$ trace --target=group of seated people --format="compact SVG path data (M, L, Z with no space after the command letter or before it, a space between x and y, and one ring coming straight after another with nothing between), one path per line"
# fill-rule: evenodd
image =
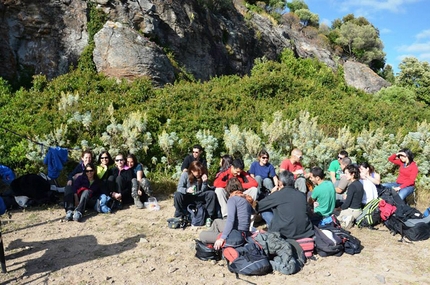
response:
M115 209L121 209L123 203L128 203L133 202L136 207L142 209L144 206L143 202L151 195L151 187L149 182L144 173L142 164L138 163L135 155L130 154L126 157L122 154L116 154L114 161L108 151L103 151L99 154L97 162L93 163L93 153L89 150L85 150L82 154L80 163L75 168L68 176L68 180L64 192L64 206L66 213L66 220L81 221L84 212L86 208L91 208L103 213L107 213Z
M220 170L216 175L212 187L208 185L208 175L204 160L201 156L202 146L194 145L192 154L184 161L182 174L174 197L175 217L182 217L188 214L186 209L189 203L205 203L207 209L210 228L200 233L200 239L207 243L214 243L215 248L220 248L231 230L237 230L249 235L252 217L259 213L266 223L268 231L278 232L285 238L299 239L314 236L313 225L317 225L334 214L345 228L353 226L355 220L362 212L362 208L370 201L378 197L378 189L389 189L397 203L404 203L405 198L414 191L414 185L418 170L411 151L407 149L403 149L387 158L391 162L400 166L399 175L395 183L381 184L380 176L369 163L352 164L347 152L342 150L329 166L330 180L326 178L324 170L319 167L312 167L307 174L301 163L304 154L298 149L293 149L290 157L281 162L278 175L269 161L269 153L265 150L261 150L256 161L252 163L248 172L244 171L244 165L242 159L233 159L228 155L221 157Z

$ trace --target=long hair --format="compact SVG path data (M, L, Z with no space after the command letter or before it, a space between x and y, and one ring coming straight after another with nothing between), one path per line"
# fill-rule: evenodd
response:
M111 156L109 152L107 151L103 151L99 154L97 162L98 165L102 164L101 163L101 157L105 154L108 158L108 164L106 165L110 166L114 164L114 161Z
M127 158L131 158L133 160L133 164L134 164L133 168L137 167L138 163L136 156L133 154L129 154L128 153Z
M226 190L230 197L237 196L241 197L245 199L254 207L255 205L254 201L252 197L248 195L243 193L244 190L242 185L240 181L235 177L229 179L227 183Z
M367 162L363 162L358 165L361 167L370 169L369 170L369 174L373 173L375 172L375 168Z
M93 176L94 180L99 180L99 178L97 174L97 170L94 164L94 163L91 162L85 165L84 175L87 177L88 180L88 178L86 170L87 167L91 168L94 172L94 175Z
M191 184L197 181L197 182L199 185L202 181L201 177L203 174L207 174L207 170L206 169L200 161L192 161L190 165L187 171L188 171L188 179L190 183ZM193 171L198 172L198 177L196 177L193 175Z
M231 165L233 160L232 156L231 156L227 154L221 157L221 166L219 172L222 172L230 168Z

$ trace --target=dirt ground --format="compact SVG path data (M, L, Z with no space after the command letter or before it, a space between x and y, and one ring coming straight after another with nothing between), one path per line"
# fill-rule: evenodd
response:
M4 246L6 255L7 274L0 273L0 284L172 284L286 284L375 284L430 284L430 241L407 243L398 242L399 236L392 236L385 227L381 226L377 230L359 229L355 228L351 229L353 235L360 239L364 248L360 254L354 256L345 254L340 257L317 257L317 261L311 260L298 274L287 276L276 272L265 276L241 276L239 280L228 270L224 261L214 262L203 262L194 257L194 240L204 228L168 229L166 220L172 216L174 211L172 197L160 201L161 211L152 211L131 206L112 214L103 214L87 213L82 222L63 222L65 211L58 206L13 211L11 219L4 215L1 220Z

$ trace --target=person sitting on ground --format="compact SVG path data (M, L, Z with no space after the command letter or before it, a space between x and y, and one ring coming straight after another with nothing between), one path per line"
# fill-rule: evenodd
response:
M378 192L375 184L370 180L369 169L370 165L366 163L361 163L359 167L360 175L360 181L363 185L364 191L363 199L362 201L363 207L369 202L374 199L378 198ZM362 166L365 165L366 167Z
M289 171L283 171L278 174L278 185L281 190L274 191L268 196L261 200L257 205L258 212L268 214L263 217L268 225L268 232L278 232L285 238L299 239L313 236L314 232L310 221L307 214L307 209L306 196L298 190L294 188L294 175ZM266 211L271 210L273 211L272 217L269 216L271 213Z
M338 183L342 174L343 174L343 171L340 165L340 161L345 157L348 157L348 152L344 150L343 150L338 153L337 159L333 160L330 164L328 170L329 171L331 180L334 185L337 186Z
M410 149L405 148L392 155L387 159L391 162L399 166L399 174L395 182L385 183L381 186L388 188L392 188L395 192L396 191L402 200L406 200L404 199L415 191L415 181L418 174L418 168L416 162L413 161L413 154Z
M336 196L336 200L340 202L338 203L342 203L344 199L343 193L344 195L350 182L347 178L346 175L342 174L339 181L338 182L336 187L335 185ZM344 158L340 160L340 165L343 173L346 167L351 164L351 159L348 157L344 157Z
M368 163L366 162L361 162L359 166L361 179L365 179L373 183L377 188L379 187L381 182L380 175L380 174L376 172L374 167Z
M249 195L243 194L243 188L241 182L236 178L234 177L227 181L226 191L230 194L227 204L229 214L226 219L215 219L210 229L206 231L201 231L199 238L203 243L215 243L215 248L217 249L221 247L229 235L232 230L237 230L246 236L250 234L249 232L251 220L251 216L254 211L251 205L253 204L253 200ZM218 240L219 233L223 233Z
M108 151L102 151L99 155L98 157L96 169L97 169L97 175L100 180L101 184L102 192L107 195L109 192L108 183L108 179L111 174L112 170L111 166L114 164L113 160L111 156Z
M258 185L257 189L260 196L262 187L266 188L266 192L271 192L274 187L274 185L278 185L278 179L276 175L275 169L272 164L269 163L269 155L266 150L262 149L258 155L258 161L253 162L250 167L249 174L257 181Z
M122 203L129 203L132 201L131 190L132 186L131 182L133 178L133 170L129 168L126 164L123 154L119 153L121 154L116 155L115 159L115 163L116 167L113 167L111 177L110 175L108 179L109 187L109 196L117 201L113 207L113 208L117 208L122 209Z
M291 151L291 153L290 158L286 159L281 162L280 168L280 172L281 172L285 170L289 171L294 174L295 183L294 187L303 193L307 193L306 179L308 175L304 173L304 169L300 161L302 160L303 156L302 152L298 149L296 148Z
M84 174L77 177L73 184L73 193L66 192L64 196L64 202L66 213L65 219L68 221L74 220L79 222L86 208L93 208L96 204L97 200L101 193L100 182L99 178L96 174L96 168L93 163L88 163L85 167ZM77 205L76 208L73 206Z
M194 161L189 165L188 172L182 173L178 183L177 190L174 195L175 217L181 218L188 215L187 208L189 204L199 202L204 204L209 216L205 222L208 226L216 216L216 193L208 188L208 183L207 170L200 161Z
M226 154L221 157L220 164L219 163L220 168L215 176L216 179L219 175L219 174L225 171L230 168L230 167L232 163L233 159L231 155Z
M84 151L83 151L81 156L81 160L79 163L69 175L68 174L67 186L71 186L73 182L78 176L82 175L85 169L85 167L87 164L92 162L93 158L93 154L91 150L86 150Z
M199 161L207 170L207 164L206 160L202 157L203 151L203 149L201 145L197 144L193 146L192 150L192 154L186 156L181 166L181 171L186 172L188 169L192 161Z
M325 179L325 175L323 170L319 167L313 167L310 172L310 179L315 186L312 192L309 202L313 207L313 212L309 214L313 224L316 224L323 219L330 216L332 214L335 207L336 199L336 193L335 188L332 182Z
M133 170L132 189L131 194L134 200L135 206L140 209L144 207L144 204L143 204L152 193L150 183L146 177L143 170L143 165L137 162L137 157L133 154L129 154L127 157L127 166Z
M350 183L348 187L345 199L339 210L341 210L338 216L339 220L341 223L342 227L349 229L353 225L355 220L362 212L362 202L364 193L364 189L362 185L359 180L360 176L359 170L356 166L352 165L348 165L344 170L345 175Z
M218 201L221 208L221 213L224 219L228 215L227 202L229 195L225 188L229 179L236 177L241 183L244 190L244 194L250 195L255 202L256 200L258 191L257 188L258 184L256 180L250 176L247 172L243 171L244 167L244 164L242 160L238 158L239 159L234 159L230 168L219 174L219 176L214 180L215 192L217 196Z

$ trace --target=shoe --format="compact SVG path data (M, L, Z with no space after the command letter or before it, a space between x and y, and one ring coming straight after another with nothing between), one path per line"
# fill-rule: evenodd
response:
M72 221L73 217L73 212L72 210L68 210L66 213L65 220L70 221Z
M134 204L136 207L136 208L140 209L144 208L144 204L141 202L140 197L136 197L132 199L134 199Z
M76 210L73 214L73 220L79 222L81 220L82 216L81 212L77 211Z
M211 218L207 218L206 221L205 225L207 228L211 227L211 225L213 221Z

